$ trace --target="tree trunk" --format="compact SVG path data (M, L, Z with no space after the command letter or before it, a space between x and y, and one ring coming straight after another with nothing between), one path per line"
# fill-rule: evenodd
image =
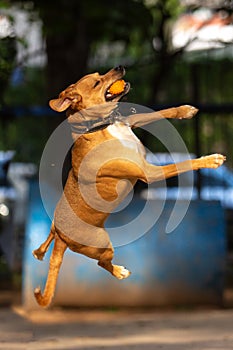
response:
M75 82L86 73L89 50L89 45L85 30L85 22L80 20L77 24L77 32L68 33L70 32L54 36L48 36L46 41L47 49L47 56L48 60L47 65L48 89L48 94L49 98L54 97L69 85Z
M46 31L47 60L47 69L48 89L47 93L48 99L56 97L59 93L69 85L77 81L82 76L86 74L87 70L87 65L89 53L90 43L88 32L88 23L85 17L81 15L81 11L78 11L77 7L73 6L67 7L62 12L62 7L58 13L53 10L43 12L41 15Z

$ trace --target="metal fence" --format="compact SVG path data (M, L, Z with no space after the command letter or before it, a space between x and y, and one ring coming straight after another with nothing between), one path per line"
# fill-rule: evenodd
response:
M198 172L196 186L197 184L200 199L202 199L203 187L207 185L211 189L214 196L213 187L219 191L219 196L228 204L225 206L227 229L228 249L231 256L233 249L233 207L229 202L233 202L233 105L200 105L198 115L193 119L191 123L183 123L181 133L189 151L194 153L198 156L201 156L214 153L221 153L227 156L227 160L222 169L221 174L215 182L213 180L204 178L202 173ZM179 126L177 123L176 126L179 131Z
M194 130L192 131L194 134L194 140L190 140L195 142L191 145L192 150L193 148L198 156L205 154L216 153L224 153L227 157L227 164L233 168L233 105L206 105L204 106L199 106L199 112L197 118L193 119L194 125ZM185 141L189 144L189 140Z

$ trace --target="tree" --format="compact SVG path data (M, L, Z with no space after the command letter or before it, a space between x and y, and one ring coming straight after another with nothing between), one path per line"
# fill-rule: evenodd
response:
M205 7L217 9L231 10L233 9L233 5L232 0L181 0L181 3L185 6L197 8L195 7Z
M7 86L14 66L16 54L16 48L15 37L13 29L11 25L10 20L7 16L0 14L0 108L4 104L3 97L4 93Z
M104 42L110 45L115 42L120 42L124 48L119 59L123 59L131 68L138 70L138 66L150 65L151 88L147 98L150 102L154 101L159 91L161 82L168 76L169 70L179 53L171 52L170 37L170 24L181 10L179 0L119 0L113 4L106 0L101 0L97 2L93 0L57 0L55 4L45 0L11 0L12 3L29 4L33 3L35 9L38 13L43 22L43 29L46 42L47 56L48 98L54 96L68 85L87 73L89 61L95 50L100 44Z
M126 0L119 0L113 4L106 0L95 1L91 0L57 0L55 7L53 2L42 0L33 0L34 9L38 11L43 22L43 26L46 43L48 63L47 68L47 73L49 85L48 92L49 97L54 96L68 85L87 73L88 63L91 53L97 42L104 41L108 42L118 40L124 41L128 45L134 37L131 32L138 31L140 35L145 37L147 32L151 25L152 18L150 12L144 5L142 1ZM29 1L26 0L19 3L26 3ZM140 21L134 20L140 18ZM17 0L11 2L18 2Z
M175 50L171 45L172 31L172 26L179 14L186 10L182 5L188 3L192 6L200 7L203 2L195 0L119 0L113 4L106 0L101 0L97 2L93 0L57 0L55 4L45 0L11 0L12 3L34 4L34 8L39 14L43 22L43 26L46 43L48 62L47 66L48 88L48 98L53 97L68 85L78 79L90 70L90 59L94 56L95 52L101 48L101 44L105 43L109 46L117 42L121 44L122 50L118 57L118 63L126 63L135 73L140 68L146 67L147 78L147 85L150 85L150 89L143 87L142 91L147 90L146 97L137 102L154 104L163 86L166 82L177 60L184 54L185 46ZM109 58L109 62L104 62L104 69L108 69L112 64ZM227 4L231 1L215 0L214 3ZM141 87L143 83L142 77L138 77ZM212 3L207 0L204 3ZM98 70L102 68L97 66Z

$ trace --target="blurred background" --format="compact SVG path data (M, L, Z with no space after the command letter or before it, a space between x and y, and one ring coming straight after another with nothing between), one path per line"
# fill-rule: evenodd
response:
M50 110L48 106L49 99L56 97L60 91L87 73L97 71L103 74L109 69L120 64L125 66L127 70L126 80L130 81L132 88L126 100L135 103L158 109L185 104L193 104L200 109L198 118L188 121L173 122L175 127L181 135L189 151L197 156L219 152L227 155L227 163L219 172L199 173L196 177L196 194L194 200L218 201L223 212L226 249L224 260L224 288L233 288L233 136L233 2L225 0L119 0L112 3L105 0L59 0L52 2L43 0L17 1L0 0L0 192L0 290L22 289L23 259L26 244L25 231L27 226L30 188L29 184L37 175L41 155L49 136L65 117ZM148 133L138 130L138 135L145 145L153 152L165 153L166 149ZM177 185L174 179L167 185L174 189ZM151 193L152 200L159 200L155 194ZM144 190L139 184L138 191ZM170 191L170 200L174 199ZM161 163L165 162L161 155Z

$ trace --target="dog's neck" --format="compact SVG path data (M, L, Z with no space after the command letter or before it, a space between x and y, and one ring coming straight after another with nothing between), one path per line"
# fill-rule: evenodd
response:
M102 117L98 117L93 120L85 120L81 122L79 121L74 121L70 122L71 128L72 133L78 134L82 134L91 133L105 128L119 120L118 118L117 118L112 114L108 116L103 118Z
M112 109L108 111L102 111L101 108L90 108L92 109L87 109L76 112L68 115L68 121L71 127L72 133L77 134L85 134L94 132L105 128L117 122L121 122L127 125L126 117L121 115L116 109Z

